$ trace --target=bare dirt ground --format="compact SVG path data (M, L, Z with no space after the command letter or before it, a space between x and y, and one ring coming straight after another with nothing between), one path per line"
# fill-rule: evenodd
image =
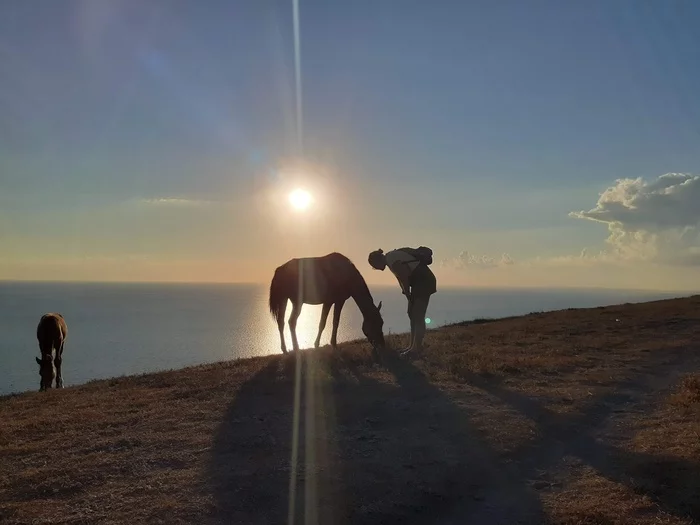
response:
M598 524L632 523L689 524L700 520L700 296L602 308L569 310L454 325L429 332L424 354L406 359L389 350L374 358L366 343L350 343L333 353L329 348L104 381L43 393L0 397L0 522L8 524L51 523L286 523L479 524L516 523ZM68 381L71 356L67 348L63 367ZM405 342L405 335L389 339L395 348Z

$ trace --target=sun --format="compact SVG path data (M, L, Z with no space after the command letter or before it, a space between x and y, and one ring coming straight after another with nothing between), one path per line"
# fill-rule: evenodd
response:
M300 211L304 211L309 208L313 201L312 195L307 191L303 189L297 188L289 194L288 198L289 202L293 209Z

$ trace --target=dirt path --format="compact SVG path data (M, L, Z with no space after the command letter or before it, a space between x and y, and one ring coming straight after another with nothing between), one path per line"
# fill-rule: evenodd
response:
M435 516L424 523L449 524L543 523L543 512L533 504L540 496L533 496L533 491L547 494L551 500L574 485L583 467L588 467L615 483L634 485L624 470L635 463L656 462L656 458L650 458L627 450L636 430L635 425L640 418L653 412L677 384L682 375L700 371L700 361L694 353L681 351L675 356L666 356L654 363L643 366L644 372L617 385L601 398L592 398L581 415L562 415L546 408L537 400L502 387L477 375L467 378L469 385L490 395L537 425L537 439L506 456L513 460L501 468L501 474L480 487L478 494L457 501L445 516ZM684 516L688 509L661 498L655 502L661 512L673 523L673 516ZM483 404L483 398L462 392L461 401L465 406ZM674 459L659 459L661 468L673 468ZM649 522L658 523L659 515L649 517ZM524 490L522 486L523 480L529 488ZM694 469L697 465L686 465Z
M487 391L537 423L539 429L537 442L517 451L514 455L520 477L529 480L534 489L548 494L550 501L575 486L584 469L590 469L610 481L636 489L634 481L629 473L633 465L653 463L660 469L677 470L679 462L684 470L697 470L699 465L669 458L654 457L630 451L629 446L636 432L639 419L654 412L667 397L682 375L700 371L700 360L683 352L666 363L649 366L649 372L621 383L601 398L593 400L581 415L568 416L555 413L530 398L502 389L474 376L472 384ZM537 523L521 514L512 503L513 491L507 486L497 486L487 494L479 509L457 510L453 519L447 522L439 521L435 523L496 523ZM682 524L688 512L688 507L662 498L652 498L659 510L659 514L647 516L649 523L659 523L660 515L675 523L673 516L679 517ZM635 523L646 521L643 517L637 515ZM624 513L619 518L624 521Z

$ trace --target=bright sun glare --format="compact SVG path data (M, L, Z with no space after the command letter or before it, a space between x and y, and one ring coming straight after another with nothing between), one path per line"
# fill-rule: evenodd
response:
M308 191L301 189L296 189L289 194L288 198L291 205L295 210L302 211L306 210L311 204L313 200L312 195Z

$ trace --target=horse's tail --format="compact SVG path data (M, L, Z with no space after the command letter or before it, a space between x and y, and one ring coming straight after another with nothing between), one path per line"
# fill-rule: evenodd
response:
M279 266L276 270L271 281L269 293L269 308L272 315L278 322L283 313L288 298L285 292L285 285L283 273L283 268Z

